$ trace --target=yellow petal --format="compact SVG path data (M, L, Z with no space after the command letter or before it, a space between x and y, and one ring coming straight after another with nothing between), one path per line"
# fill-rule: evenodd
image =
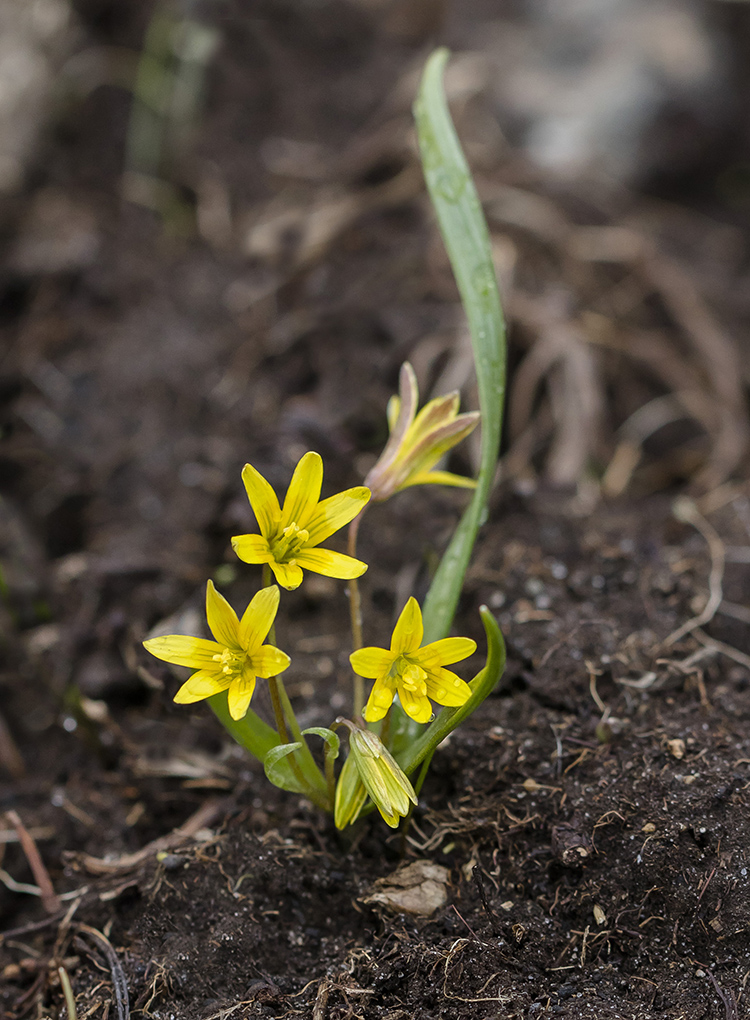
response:
M389 398L386 410L386 414L389 432L392 433L399 417L401 406L401 401L399 395L394 395Z
M402 448L404 452L410 451L436 430L451 423L456 416L460 402L459 394L454 392L430 400L417 414L407 436Z
M364 717L367 722L375 722L383 718L391 706L394 696L394 692L384 680L378 679L374 685L364 711Z
M427 670L427 695L440 705L454 707L465 704L471 695L471 687L448 669L439 668Z
M409 445L405 460L409 467L411 475L430 471L447 451L454 447L473 431L480 418L478 411L453 418L438 425L420 437L418 442L414 442Z
M341 830L353 822L358 816L367 798L367 791L362 783L352 754L350 754L345 761L338 779L335 795L334 818L336 827Z
M278 583L287 590L293 590L300 586L303 579L303 572L300 566L295 563L280 563L272 559L269 562L271 568Z
M256 684L256 677L247 668L243 668L241 676L233 680L228 692L228 706L231 718L235 720L241 719L246 715Z
M427 697L423 695L419 695L400 686L398 691L400 702L406 714L419 723L424 723L429 721L433 713L431 704Z
M308 452L301 458L295 469L285 497L279 528L282 530L294 522L301 529L306 528L320 497L323 474L323 465L321 456L314 452Z
M421 609L414 596L410 597L400 615L393 632L391 642L391 652L396 653L410 652L419 648L423 637L423 626Z
M239 625L239 642L241 647L251 654L263 644L273 624L278 608L280 597L279 588L275 585L271 585L258 592L253 597L244 613Z
M361 576L367 569L367 564L359 560L344 554L328 550L305 548L297 554L296 561L299 566L333 578L349 580Z
M476 488L477 480L465 476L461 476L450 472L437 470L417 472L410 476L401 484L400 489L403 489L417 485L428 484L439 484L472 489Z
M214 655L221 655L225 647L209 640L182 635L171 635L149 639L143 643L145 648L157 658L171 663L196 669L215 669L217 665Z
M206 597L206 609L208 624L211 631L219 644L229 649L240 649L238 638L238 619L236 614L224 597L217 590L210 579L207 584Z
M393 653L377 647L367 647L358 650L350 655L350 661L353 671L362 677L373 679L387 673L394 659Z
M462 637L449 637L431 643L412 653L412 658L426 669L454 663L462 660L473 654L476 650L477 646L474 640Z
M401 367L399 378L399 395L390 399L387 408L387 417L390 434L390 438L380 458L378 463L387 465L395 458L402 443L409 433L416 414L418 402L418 386L416 376L412 367L408 362L404 362Z
M191 704L205 699L227 689L230 683L230 677L222 673L215 673L205 670L201 670L189 678L180 688L174 697L174 702L181 704Z
M271 562L273 557L267 539L259 535L249 534L248 535L236 536L231 539L232 546L236 554L243 562L254 564Z
M271 486L261 474L251 464L246 464L242 473L242 478L252 508L262 535L268 539L273 537L276 533L281 516L281 512L276 494ZM246 561L250 562L264 562L262 561Z
M371 493L369 489L363 486L358 486L350 489L321 501L315 508L306 525L309 534L308 545L313 546L317 545L354 519L369 501Z
M272 645L264 645L251 657L251 663L258 676L265 678L276 676L288 668L291 660L287 654Z

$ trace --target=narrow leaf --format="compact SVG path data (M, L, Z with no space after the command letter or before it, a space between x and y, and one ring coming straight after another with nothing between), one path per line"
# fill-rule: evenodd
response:
M426 643L446 636L450 630L474 543L484 517L497 465L505 394L505 328L492 257L488 230L479 199L451 119L443 87L442 76L449 55L447 49L438 49L428 58L414 110L424 175L469 324L477 377L481 417L481 450L478 483L471 502L457 528L434 577L423 609Z

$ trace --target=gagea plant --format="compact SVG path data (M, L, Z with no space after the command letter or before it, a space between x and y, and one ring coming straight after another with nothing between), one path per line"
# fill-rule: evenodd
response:
M485 666L471 679L462 674L461 664L477 650L474 639L449 635L474 541L486 510L497 463L504 395L505 363L504 331L487 230L477 195L450 118L441 82L448 52L436 51L427 63L415 109L421 157L426 181L470 325L481 411L460 414L458 393L439 396L419 408L418 382L410 364L402 365L398 391L386 409L390 436L382 454L361 485L321 500L324 462L316 452L307 452L296 466L282 502L259 470L247 463L242 477L258 530L231 539L239 560L260 567L259 588L240 618L209 579L206 594L206 617L213 640L183 635L153 637L143 644L161 660L196 670L173 697L181 705L206 700L232 736L263 764L267 778L279 788L303 794L334 817L337 828L345 828L374 806L391 828L412 812L435 748L486 698L501 676L505 659L502 635L486 606L480 609L487 642ZM405 488L425 484L453 485L474 491L434 577L423 606L413 596L406 600L387 647L364 646L359 580L368 568L356 555L359 529L378 512L371 505L396 497ZM283 590L303 586L307 570L348 582L352 636L352 707L349 717L338 717L327 726L301 730L282 681L290 662L275 628ZM443 456L481 422L480 471L474 480L440 468ZM252 708L257 683L267 683L274 720L263 720ZM324 547L327 540L348 525L347 554ZM323 755L318 761L307 743L312 735L323 740ZM337 776L341 733L347 736L348 752Z

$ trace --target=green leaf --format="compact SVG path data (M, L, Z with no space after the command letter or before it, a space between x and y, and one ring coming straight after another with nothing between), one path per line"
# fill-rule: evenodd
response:
M505 393L505 371L506 355L505 328L492 257L488 230L479 199L451 119L443 87L442 76L449 55L447 49L438 49L428 58L414 109L423 171L469 324L477 377L481 418L481 450L478 483L471 502L457 528L434 577L423 608L426 644L449 634L478 530L484 519L498 460Z
M208 703L221 723L235 740L262 763L270 750L279 744L279 738L276 731L262 720L250 709L241 720L233 720L229 712L226 691L208 698Z
M335 761L339 754L340 744L340 739L334 731L325 727L310 727L301 731L303 735L312 734L316 735L322 738L326 742L325 753L326 756Z
M263 763L266 776L272 784L284 790L297 793L309 794L308 788L295 774L291 767L288 757L303 746L299 741L294 743L281 744L271 749L264 758Z
M485 666L469 684L472 691L471 698L461 706L454 708L443 708L433 721L420 736L398 751L394 751L394 755L404 772L409 776L423 762L430 759L440 742L478 707L491 692L501 677L505 667L506 653L503 637L495 618L486 606L481 606L480 613L486 634L488 648Z

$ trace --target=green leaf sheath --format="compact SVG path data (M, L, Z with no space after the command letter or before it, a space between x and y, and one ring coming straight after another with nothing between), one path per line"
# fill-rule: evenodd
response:
M426 644L449 634L476 536L484 518L498 460L505 394L506 354L505 327L492 257L488 230L479 199L451 119L443 87L442 76L449 55L447 49L438 49L428 58L414 110L424 175L468 320L476 369L481 415L481 460L477 487L435 574L423 608Z

